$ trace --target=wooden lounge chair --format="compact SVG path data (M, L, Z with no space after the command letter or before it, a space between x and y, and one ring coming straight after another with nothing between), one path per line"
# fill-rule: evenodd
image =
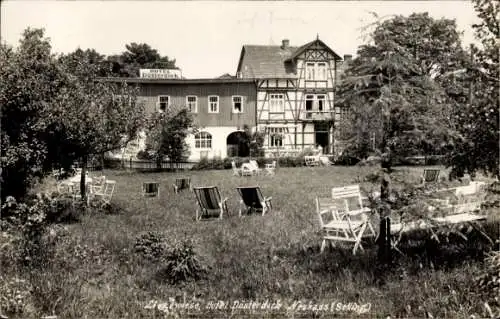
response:
M320 250L322 253L328 241L331 246L335 246L335 242L341 242L354 244L352 252L355 255L358 249L363 250L362 239L366 237L365 232L370 224L366 214L358 215L362 218L355 218L357 214L353 215L341 213L337 210L335 202L328 198L322 198L316 197L316 209L322 233L322 242Z
M246 214L247 213L256 212L261 212L263 215L273 207L271 203L272 197L264 197L261 192L260 187L256 186L248 186L246 187L237 187L238 192L241 198L240 203L239 216L241 217L244 210Z
M211 186L207 187L194 187L193 190L197 199L198 205L199 206L196 211L196 220L206 219L213 218L217 218L222 219L224 214L228 213L227 202L228 198L221 199L221 197L217 187L215 186Z
M439 178L440 170L438 169L424 169L421 179L423 185L430 184L435 184L439 182Z
M142 193L143 197L159 197L160 195L160 187L158 182L144 182L142 186Z
M173 185L175 194L184 189L190 189L191 185L191 181L190 178L176 178L175 182Z

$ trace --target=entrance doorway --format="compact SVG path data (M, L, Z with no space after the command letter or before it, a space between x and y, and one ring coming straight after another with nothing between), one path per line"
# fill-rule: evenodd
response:
M245 132L240 131L236 131L228 135L227 140L227 157L233 157L237 156L240 157L248 157L250 153L249 144L247 140Z
M321 146L323 154L327 154L329 151L329 124L327 123L315 123L314 127L315 135L315 146Z

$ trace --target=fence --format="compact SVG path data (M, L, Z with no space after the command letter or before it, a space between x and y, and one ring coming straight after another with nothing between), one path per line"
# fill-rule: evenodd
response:
M175 162L165 161L161 163L160 168L155 161L139 160L135 160L131 159L127 160L115 159L106 159L104 162L104 167L106 168L123 169L145 171L172 170L189 170L196 164L192 162ZM88 167L89 171L96 170L102 169L97 166Z

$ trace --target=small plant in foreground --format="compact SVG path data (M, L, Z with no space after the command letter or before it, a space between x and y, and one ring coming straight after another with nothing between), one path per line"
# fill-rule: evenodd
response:
M145 259L152 260L158 260L166 253L167 245L164 237L161 233L150 231L141 234L136 238L135 247L135 251L142 255Z
M206 273L206 269L202 264L195 251L193 245L190 241L184 240L176 243L169 249L162 262L165 262L165 266L162 270L162 275L166 277L171 283L177 283L186 281L192 279L200 279Z
M495 308L497 315L500 315L500 251L493 251L486 259L485 270L475 281L480 291L487 299L489 306L493 306Z
M15 314L22 314L27 315L34 310L31 293L32 288L27 281L17 278L4 278L0 275L0 314L14 315Z

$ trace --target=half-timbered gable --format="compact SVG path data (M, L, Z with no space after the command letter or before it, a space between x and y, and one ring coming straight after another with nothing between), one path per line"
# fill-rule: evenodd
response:
M325 154L333 151L335 117L339 117L340 111L335 108L334 95L337 78L336 74L337 66L341 58L321 40L317 39L300 47L289 46L289 40L283 40L282 46L259 46L247 45L243 46L236 75L241 78L255 78L257 85L257 128L266 133L265 150L270 154L277 153L286 154L292 152L297 152L307 147L313 147L321 146Z

